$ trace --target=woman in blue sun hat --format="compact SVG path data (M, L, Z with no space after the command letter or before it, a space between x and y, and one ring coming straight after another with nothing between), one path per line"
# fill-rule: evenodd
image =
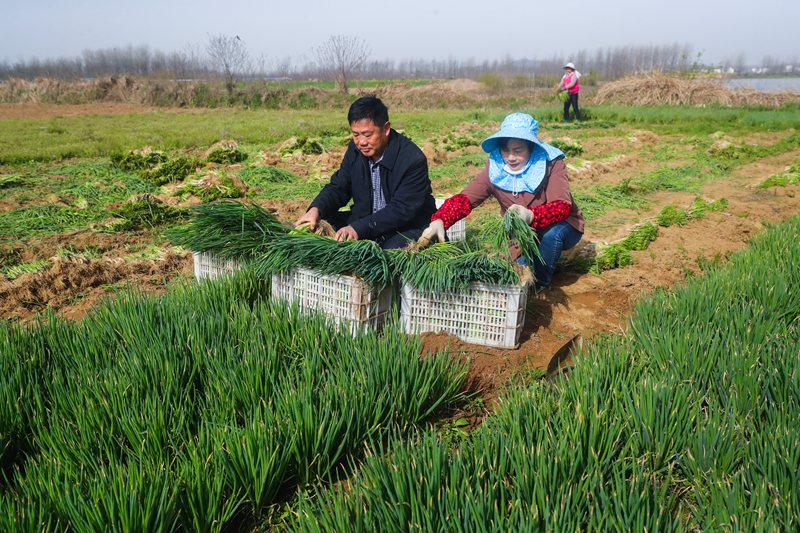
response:
M503 121L499 131L483 141L480 146L489 156L485 166L461 192L447 199L431 218L431 223L423 232L419 242L424 245L434 240L445 241L445 230L463 218L490 197L496 198L503 214L508 210L513 210L538 233L541 258L533 267L536 293L550 286L556 264L563 250L570 249L581 240L584 230L583 215L572 198L563 151L538 139L538 123L532 116L522 113L511 113Z

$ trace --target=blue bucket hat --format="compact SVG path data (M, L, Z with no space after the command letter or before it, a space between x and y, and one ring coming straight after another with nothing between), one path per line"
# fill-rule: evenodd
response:
M538 123L532 116L524 113L510 113L503 121L499 131L482 141L481 146L484 151L490 154L489 178L492 183L500 188L516 193L525 191L534 192L544 178L547 162L564 156L563 152L557 148L539 140L537 135ZM500 153L500 139L512 138L530 141L534 146L528 164L521 173L511 173L504 168L505 164Z
M538 127L538 122L530 115L518 112L509 114L503 121L499 131L482 141L481 146L485 152L490 153L499 147L499 140L503 138L513 138L527 140L546 149L557 149L539 140L537 135Z

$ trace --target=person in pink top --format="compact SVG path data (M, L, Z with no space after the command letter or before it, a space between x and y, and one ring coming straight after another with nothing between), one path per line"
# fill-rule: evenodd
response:
M564 67L565 72L558 86L559 91L566 91L567 97L564 101L564 111L563 118L564 122L569 122L569 109L571 105L573 107L576 122L580 120L580 114L578 104L578 97L580 90L580 85L579 81L581 74L575 68L573 62L568 62Z

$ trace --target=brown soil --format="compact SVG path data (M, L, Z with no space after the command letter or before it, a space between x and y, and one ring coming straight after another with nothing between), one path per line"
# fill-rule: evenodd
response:
M24 321L47 309L67 318L79 318L96 306L101 298L114 294L114 288L108 286L122 282L132 288L137 288L149 293L157 293L163 291L167 281L181 275L188 276L192 273L191 253L178 254L169 252L163 258L153 261L127 261L117 259L53 258L50 268L40 272L25 274L10 282L0 283L0 315L7 317L16 317Z
M271 199L259 202L262 206L270 210L283 222L290 222L292 223L302 216L306 211L311 199Z
M150 240L149 233L103 233L81 230L75 230L40 238L28 239L13 245L0 246L0 253L9 253L18 256L21 263L53 257L60 250L68 248L77 254L89 249L105 258L115 258L129 253L137 247Z

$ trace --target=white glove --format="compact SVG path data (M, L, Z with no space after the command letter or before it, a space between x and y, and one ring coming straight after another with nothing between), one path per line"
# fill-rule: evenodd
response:
M440 242L445 242L445 230L443 221L440 219L436 219L423 231L418 241L419 245L426 246L430 244L434 238Z
M517 204L512 204L508 209L508 211L512 211L518 215L526 224L530 226L533 221L533 212L528 208L524 206Z

